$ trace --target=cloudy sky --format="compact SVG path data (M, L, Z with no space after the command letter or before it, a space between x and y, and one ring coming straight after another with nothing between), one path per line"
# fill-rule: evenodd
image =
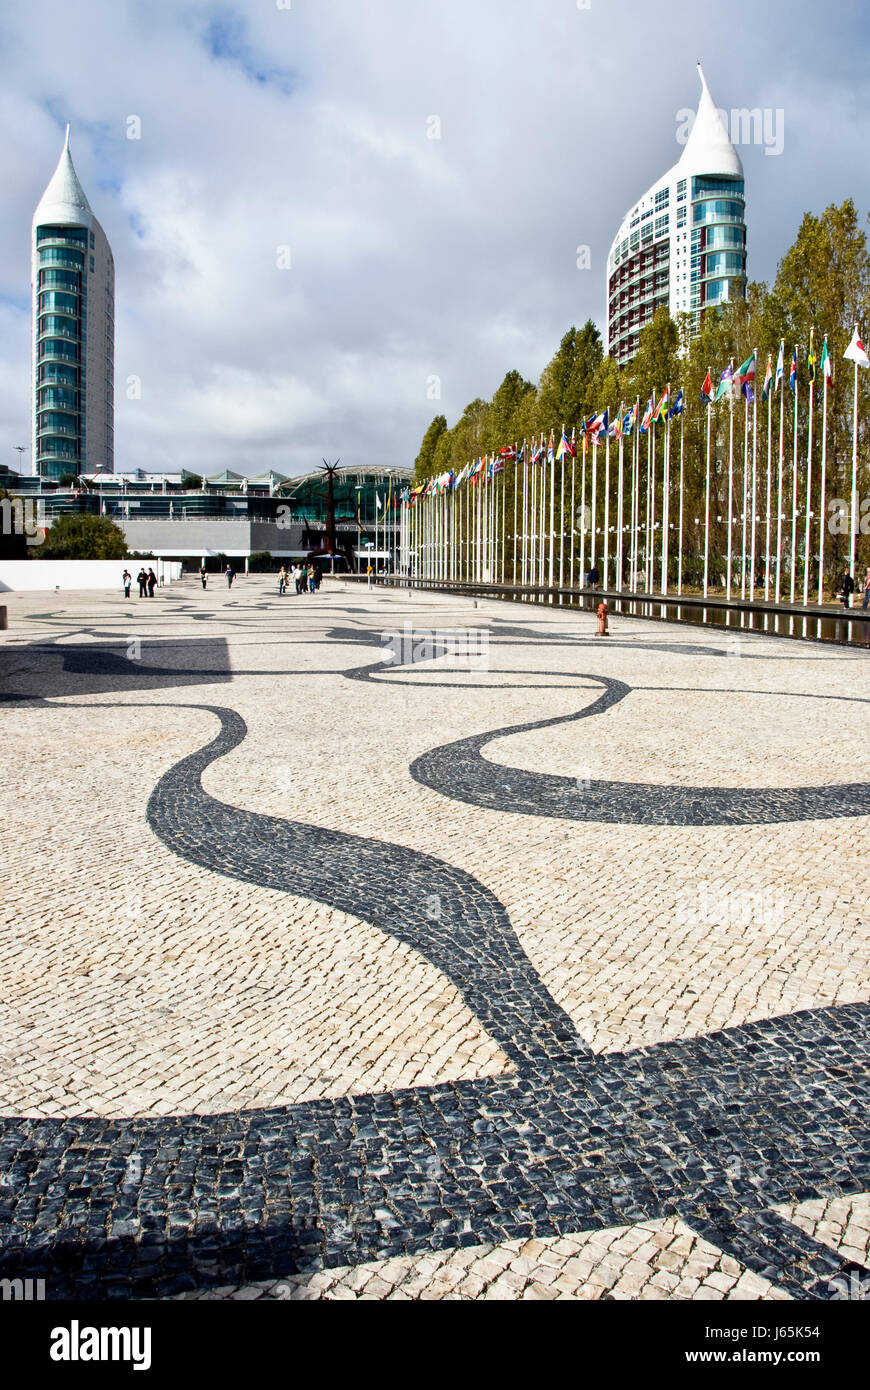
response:
M770 279L803 214L852 195L864 215L868 202L870 9L864 0L804 0L728 10L696 0L389 0L148 0L30 0L0 13L0 110L4 188L0 216L0 461L15 465L14 445L29 444L29 240L32 212L57 162L67 120L78 175L113 247L116 264L116 467L307 471L326 455L357 465L408 464L431 417L442 410L452 424L469 399L490 395L510 367L535 380L567 327L591 316L603 329L605 260L626 208L679 157L678 112L697 103L699 57L717 105L784 112L782 154L744 144L750 277ZM578 246L590 247L591 267L578 270ZM141 400L126 397L130 377L141 380Z

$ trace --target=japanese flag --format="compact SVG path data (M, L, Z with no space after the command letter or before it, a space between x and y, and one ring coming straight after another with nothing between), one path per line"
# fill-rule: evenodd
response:
M844 358L851 361L864 368L870 367L870 360L860 337L856 325L852 339L844 354Z

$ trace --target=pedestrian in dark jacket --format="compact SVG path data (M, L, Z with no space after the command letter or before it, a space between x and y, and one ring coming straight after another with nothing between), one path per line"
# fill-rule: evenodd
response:
M147 596L147 586L148 576L143 566L137 576L137 581L139 588L139 598Z
M147 578L148 597L153 597L158 581L155 573L152 568L149 568Z

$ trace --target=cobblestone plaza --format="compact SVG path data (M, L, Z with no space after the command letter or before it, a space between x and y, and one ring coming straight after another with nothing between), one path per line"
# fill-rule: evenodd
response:
M326 581L317 595L279 597L271 576L247 576L229 590L187 579L148 602L100 594L11 595L3 646L6 889L0 940L1 1276L45 1278L48 1298L413 1299L833 1299L870 1293L870 1141L867 1130L868 869L867 652L618 617L600 640L591 614ZM450 649L458 632L475 636L470 660Z

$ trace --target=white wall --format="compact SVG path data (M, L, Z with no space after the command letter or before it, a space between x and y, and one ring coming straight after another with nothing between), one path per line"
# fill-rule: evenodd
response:
M91 590L115 590L123 596L122 575L125 568L133 575L133 594L139 592L134 580L143 562L135 560L35 560L0 560L0 592ZM152 566L165 585L180 577L182 566L180 562L162 560L144 561L145 570Z

